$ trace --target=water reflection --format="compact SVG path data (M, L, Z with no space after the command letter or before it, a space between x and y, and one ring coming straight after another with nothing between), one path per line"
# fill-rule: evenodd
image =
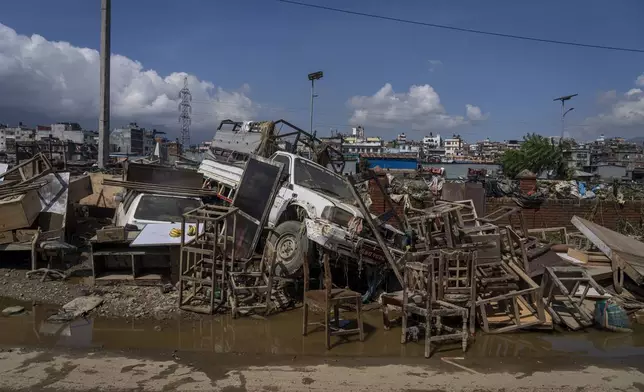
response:
M301 313L299 309L270 316L266 319L248 317L236 319L224 315L192 321L188 320L162 322L151 320L78 319L70 323L62 324L46 322L47 317L56 312L55 308L39 306L33 308L23 305L29 310L22 315L0 318L0 345L33 345L79 347L103 347L109 349L160 349L222 353L279 354L284 355L381 356L395 357L400 356L423 357L424 342L412 342L400 345L400 327L384 332L379 311L367 312L365 316L366 337L364 342L359 342L356 336L349 336L344 340L333 338L334 348L327 352L324 347L324 333L320 330L312 332L306 337L301 336ZM632 335L592 330L565 334L530 332L500 335L478 335L470 342L466 357L527 357L559 355L569 353L594 357L613 357L644 354L644 329L638 327ZM441 345L437 352L461 356L460 343Z

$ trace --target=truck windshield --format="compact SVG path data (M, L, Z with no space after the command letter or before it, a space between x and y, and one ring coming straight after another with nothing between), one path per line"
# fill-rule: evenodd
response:
M294 166L294 183L339 199L345 201L353 201L353 196L345 180L322 168L307 162L301 159L296 159Z
M134 215L134 219L167 222L180 222L183 214L191 210L198 208L201 204L199 200L183 198L161 196L155 195L143 195L138 205Z

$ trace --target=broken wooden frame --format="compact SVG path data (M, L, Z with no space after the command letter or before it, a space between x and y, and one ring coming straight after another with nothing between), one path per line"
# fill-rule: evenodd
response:
M490 223L501 227L509 225L516 232L523 235L527 235L528 231L524 216L520 207L513 207L503 206L481 218L478 218L479 221L485 223ZM504 219L507 219L507 225L502 224Z
M423 210L411 208L408 209L409 213L407 220L411 229L417 233L417 246L423 247L427 250L438 248L447 247L451 248L455 246L455 242L453 228L453 213L463 208L463 205L449 204L439 204Z
M250 265L243 271L228 271L229 282L228 293L228 300L231 310L232 317L236 318L241 311L256 311L263 310L266 316L271 310L271 297L273 290L273 280L275 268L276 250L270 242L267 242L257 270L252 270L254 266Z
M541 242L553 244L568 244L568 235L566 227L551 227L547 228L536 228L528 230L528 236L539 238ZM553 242L553 236L555 240Z
M3 173L0 173L0 179L10 178L17 173L20 175L19 185L29 181L33 181L52 172L53 166L43 153L38 153L32 158L19 164L11 169ZM9 187L17 183L7 180L0 182L0 187Z
M479 292L476 304L481 319L482 329L487 333L502 333L547 323L547 318L545 314L543 303L537 297L540 287L517 265L510 263L502 266L506 273L519 278L516 285L520 289L512 290L509 285L505 288L502 286L482 288ZM486 278L477 268L479 282ZM487 280L487 283L498 283Z
M606 294L604 289L596 283L584 268L573 266L568 267L546 267L543 275L539 293L540 300L548 311L548 312L557 323L564 324L572 330L576 330L593 325L594 321L593 315L587 312L582 305L591 288L595 289L600 295ZM577 293L582 284L584 285L581 295L577 296ZM569 288L572 283L572 289Z
M530 274L530 261L544 254L550 250L550 245L541 243L536 237L523 237L510 226L506 226L505 230L507 238L507 242L512 260L526 272Z
M234 261L236 257L236 246L237 242L236 233L238 215L241 211L234 207L224 207L213 205L206 205L190 211L183 215L181 227L181 245L179 285L179 307L184 310L208 314L212 314L225 302L227 281L226 270L232 270ZM193 238L186 241L189 225L194 225L197 233ZM215 296L218 290L220 295Z

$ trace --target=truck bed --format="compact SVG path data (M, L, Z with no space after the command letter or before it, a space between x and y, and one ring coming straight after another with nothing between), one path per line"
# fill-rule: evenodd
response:
M198 169L198 172L208 178L216 181L219 183L224 184L232 188L236 188L241 178L243 171L243 166L238 166L232 163L223 163L207 158L205 158L201 163Z

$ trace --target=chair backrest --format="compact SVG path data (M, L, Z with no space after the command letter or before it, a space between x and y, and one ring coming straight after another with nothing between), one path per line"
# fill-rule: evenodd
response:
M327 294L327 298L331 297L332 284L331 271L329 257L328 253L323 254L323 271L324 275L323 280L324 289ZM307 254L305 253L303 254L304 260L303 266L304 284L304 292L309 291L310 287L309 288L310 273Z
M477 251L456 249L454 250L441 250L440 255L439 270L438 274L439 278L438 287L437 298L441 300L447 299L451 295L463 295L469 297L474 295L476 285L475 274L475 267L477 256Z
M403 289L409 298L415 298L420 297L423 304L429 304L436 296L435 282L434 277L435 273L433 260L429 259L427 262L406 262L404 269L404 285Z

